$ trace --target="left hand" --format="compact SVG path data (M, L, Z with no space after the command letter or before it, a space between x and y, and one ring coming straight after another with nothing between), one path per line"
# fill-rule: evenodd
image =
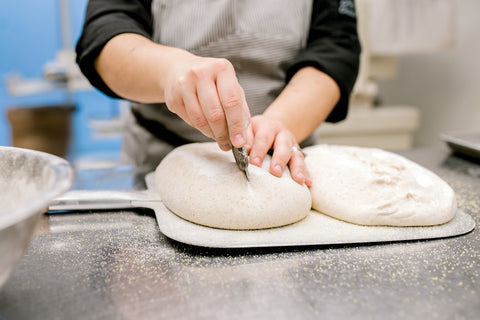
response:
M260 167L268 151L272 148L273 152L270 167L270 172L275 176L280 177L288 164L293 180L300 184L304 184L311 186L311 180L304 161L304 156L292 132L281 122L267 117L263 115L258 115L251 118L250 125L248 129L247 150L249 153L250 163Z

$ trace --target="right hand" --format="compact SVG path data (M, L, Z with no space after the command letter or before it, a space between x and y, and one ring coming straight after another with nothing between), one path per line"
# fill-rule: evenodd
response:
M207 136L215 139L222 150L229 150L232 146L241 148L247 141L247 129L250 119L250 114L243 90L238 81L232 64L226 59L201 57L193 55L181 58L180 62L174 65L167 76L164 95L166 104L169 110L175 113L191 126L197 129Z

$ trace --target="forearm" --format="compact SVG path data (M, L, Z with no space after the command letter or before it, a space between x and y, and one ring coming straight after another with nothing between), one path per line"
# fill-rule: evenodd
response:
M306 67L299 70L292 78L288 84L277 98L263 114L269 118L280 121L293 133L299 143L309 136L328 116L340 99L340 89L334 80L324 73L312 67Z
M165 102L165 97L164 93L166 78L170 68L176 64L173 62L183 58L189 58L191 54L181 49L168 47L157 44L146 38L137 34L124 33L112 38L105 46L95 61L95 67L102 79L109 87L115 93L125 99L145 103L154 103Z
M250 116L243 92L239 84L233 67L228 60L196 56L184 50L154 43L147 38L139 35L126 33L119 35L111 39L104 47L95 61L96 70L106 84L115 94L126 99L146 103L154 103L165 102L169 110L176 114L189 124L207 136L215 139L222 150L229 150L232 145L238 148L246 144L246 126L249 122Z

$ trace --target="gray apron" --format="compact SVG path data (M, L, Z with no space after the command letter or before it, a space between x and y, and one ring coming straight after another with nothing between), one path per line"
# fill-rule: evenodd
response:
M153 24L154 29L153 40L164 45L182 48L194 54L207 57L226 58L233 64L240 84L244 89L247 103L252 115L261 114L274 100L285 86L285 70L301 49L305 47L309 29L312 6L312 0L154 0L152 4ZM180 118L168 110L165 104L146 104L132 103L123 143L123 155L125 160L136 165L141 172L148 172L153 170L164 156L180 143L213 141L187 124Z

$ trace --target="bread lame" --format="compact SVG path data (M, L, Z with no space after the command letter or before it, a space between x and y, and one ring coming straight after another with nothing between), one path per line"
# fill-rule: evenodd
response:
M249 180L248 165L249 159L246 150L245 146L244 146L240 148L238 148L232 147L232 151L238 168L239 168L239 170L243 171L246 177L247 181Z

